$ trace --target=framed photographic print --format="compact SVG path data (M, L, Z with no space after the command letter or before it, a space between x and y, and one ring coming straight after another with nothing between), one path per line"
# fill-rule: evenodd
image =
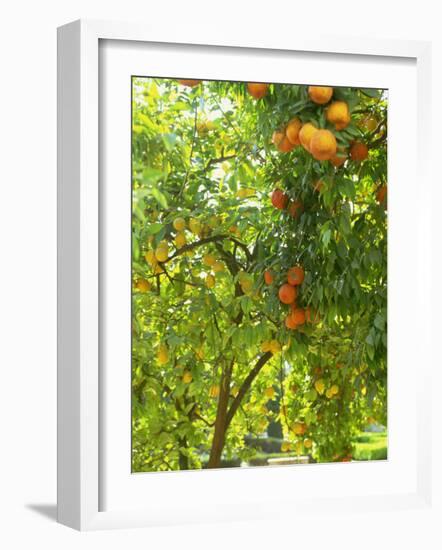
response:
M423 43L317 40L267 45L232 39L189 44L185 36L161 37L137 25L77 21L59 29L59 521L79 529L89 529L272 517L333 505L340 509L426 505L430 490L427 418L429 405L423 390L429 367L422 360L422 344L409 320L430 310L429 288L421 284L410 300L410 271L426 280L429 275L426 166L428 45ZM420 259L410 267L409 250L414 250ZM409 225L409 211L415 212L416 225ZM418 330L425 332L425 317Z

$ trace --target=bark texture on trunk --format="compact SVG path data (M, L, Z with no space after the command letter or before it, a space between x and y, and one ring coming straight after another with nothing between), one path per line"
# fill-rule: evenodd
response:
M226 421L230 388L231 376L232 375L233 363L225 368L221 376L220 389L218 400L217 412L214 429L214 434L207 468L218 468L220 464L222 452L224 446L226 430Z

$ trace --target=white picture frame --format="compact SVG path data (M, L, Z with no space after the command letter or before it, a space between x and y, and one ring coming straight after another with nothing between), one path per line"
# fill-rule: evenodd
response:
M100 403L100 336L101 264L99 211L102 206L99 183L100 133L99 121L100 103L100 41L125 41L129 44L156 43L228 47L232 53L246 49L355 56L375 56L392 59L409 58L416 64L418 89L416 106L417 126L417 164L420 182L419 232L416 238L423 282L417 299L420 312L428 313L419 329L423 350L431 332L426 329L431 317L430 218L425 206L431 204L427 157L430 113L429 89L430 69L430 44L422 42L387 41L337 37L307 39L299 35L293 40L282 37L279 43L249 42L238 37L228 38L198 36L189 41L185 34L171 36L134 24L92 21L77 21L60 28L58 34L58 357L58 522L80 530L163 525L186 522L259 518L263 514L261 502L251 502L247 510L240 505L216 514L196 509L180 515L178 509L128 507L126 503L103 512L100 488L103 478L101 415L105 411ZM419 367L419 377L413 389L416 394L416 425L415 490L362 496L338 495L332 505L344 513L356 507L362 510L427 506L431 499L430 404L424 389L429 386L432 361L427 350ZM330 495L295 501L281 495L288 513L331 506ZM168 484L174 484L172 476L196 476L199 472L170 474ZM278 469L279 483L283 483L290 470ZM217 482L206 477L204 483Z

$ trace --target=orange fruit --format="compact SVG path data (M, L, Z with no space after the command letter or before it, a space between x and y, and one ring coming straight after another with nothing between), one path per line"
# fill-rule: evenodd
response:
M313 157L318 160L322 161L329 160L336 155L337 148L337 144L336 139L333 133L329 130L324 129L320 129L315 132L312 136L310 143L310 151Z
M220 392L220 388L219 385L212 385L209 389L209 397L214 398L218 397Z
M347 158L347 153L344 148L338 146L336 154L330 159L330 162L337 168L341 166L346 162Z
M303 435L306 431L306 426L304 422L294 422L291 427L292 431L297 435Z
M291 314L293 321L296 325L301 325L305 323L305 310L301 308L295 308L291 313Z
M189 87L194 87L200 84L201 80L191 79L182 79L178 81L181 85Z
M296 329L298 325L297 324L293 316L292 312L290 312L287 316L285 320L285 324L287 328L292 330Z
M269 87L269 84L263 83L248 83L247 86L248 91L250 95L256 99L260 99L267 95Z
M290 285L294 286L301 285L304 280L304 276L305 274L303 268L300 266L294 266L289 269L287 275L287 280Z
M315 103L322 105L327 103L331 98L333 94L333 88L325 86L308 86L308 94L311 100Z
M284 139L285 135L281 130L275 130L272 135L272 143L276 146Z
M273 206L281 210L285 209L288 203L289 198L288 197L283 191L277 188L272 192L271 199Z
M280 131L275 131L272 136L272 141L273 143L280 152L290 152L295 146L296 145L292 144L284 133Z
M280 301L285 304L290 304L294 302L296 298L297 293L295 287L287 283L284 283L280 288L278 293Z
M300 216L303 210L303 204L301 201L297 200L295 201L290 201L289 205L287 209L288 212L290 216L296 219Z
M317 127L311 122L306 122L301 128L298 135L299 136L299 140L301 144L306 150L310 152L310 142L314 133L317 131Z
M294 117L294 118L290 120L286 128L285 134L288 140L294 145L299 145L300 141L299 140L299 132L302 126L301 122L298 117Z
M295 145L291 143L287 137L285 135L284 137L281 141L277 146L277 147L280 152L285 152L283 153L289 152L294 149Z
M185 371L182 377L182 379L183 383L188 384L192 382L193 376L192 378L192 373L189 371Z
M350 150L350 158L356 162L361 162L367 159L368 155L368 149L367 145L361 142L356 141L351 145Z
M345 128L350 122L351 118L349 108L347 103L343 101L333 101L329 106L326 113L326 117L329 122L335 125L336 130L341 130Z
M376 198L379 204L386 202L387 192L387 185L384 185L378 188L376 195Z
M151 286L150 282L144 279L140 279L136 282L135 287L139 292L144 293L148 292L151 288Z
M273 280L273 276L270 270L266 270L264 273L264 279L266 284L268 285L272 284Z

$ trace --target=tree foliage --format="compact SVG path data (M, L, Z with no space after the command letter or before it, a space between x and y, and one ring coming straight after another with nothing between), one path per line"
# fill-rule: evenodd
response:
M311 455L316 461L348 460L354 435L373 419L386 425L387 274L386 191L387 157L386 94L383 90L334 88L332 98L324 105L311 100L308 85L271 84L259 100L247 92L247 83L203 82L186 86L173 79L133 78L132 171L133 204L132 223L133 319L132 336L133 471L142 471L218 467L222 458L237 456L246 462L256 452L247 442L265 433L270 422L279 422L284 435L283 451ZM300 144L282 153L288 123L295 118L330 132L339 147L333 161L318 160ZM279 291L293 265L303 268L304 282L296 287L296 309L306 316L305 322L287 329L286 320L293 308L280 302ZM341 129L327 119L331 102L347 103L350 116ZM354 143L368 146L368 159L359 158ZM282 203L275 208L270 194L278 188Z

